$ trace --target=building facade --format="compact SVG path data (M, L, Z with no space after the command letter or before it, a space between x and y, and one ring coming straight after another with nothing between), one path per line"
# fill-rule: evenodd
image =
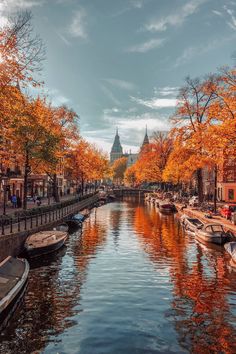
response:
M123 149L121 144L120 142L120 138L118 134L118 129L117 129L113 144L111 149L110 156L110 162L112 165L114 161L122 157L127 157L127 167L129 167L133 165L138 159L139 153L132 153L131 151L128 153L123 153ZM143 151L142 150L145 145L149 144L149 139L147 131L147 127L146 130L143 142L140 148L140 151Z

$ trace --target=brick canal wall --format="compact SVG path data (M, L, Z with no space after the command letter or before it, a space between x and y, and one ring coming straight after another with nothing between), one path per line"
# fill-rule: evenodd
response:
M45 220L49 222L40 224L40 225L33 223L32 228L30 226L28 230L13 232L12 234L8 234L0 236L0 262L5 258L10 255L14 256L18 256L22 252L25 240L31 234L41 231L45 230L49 230L59 223L67 219L72 215L78 212L91 206L98 201L99 197L97 193L94 195L89 197L73 205L61 213L57 213L57 217L54 218L54 213L53 215L53 219L51 222L51 217Z

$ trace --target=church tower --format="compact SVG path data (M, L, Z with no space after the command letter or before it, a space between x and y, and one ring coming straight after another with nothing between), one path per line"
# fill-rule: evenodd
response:
M118 127L116 130L116 133L113 145L111 150L110 157L110 163L112 163L116 160L123 156L123 150L120 142L120 138L118 134Z
M141 150L147 145L149 144L149 140L147 130L147 125L146 127L146 131L145 135L141 148Z

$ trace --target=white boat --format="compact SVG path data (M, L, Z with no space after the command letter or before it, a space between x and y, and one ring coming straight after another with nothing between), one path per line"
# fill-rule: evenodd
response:
M180 219L181 223L184 227L186 231L195 232L199 229L201 229L204 225L204 224L201 220L196 218L192 218L184 214L185 215L182 215Z
M65 242L68 235L68 232L54 230L52 231L42 231L32 235L28 237L25 243L25 249L29 257L32 258L47 254L53 252L57 250L64 245Z
M197 229L196 232L196 236L200 241L212 243L220 245L230 241L232 237L232 235L230 232L226 232L221 224L205 224L201 229Z
M9 256L0 263L0 325L2 329L7 323L7 322L14 311L24 293L25 285L27 281L29 270L29 265L26 259L20 259Z
M233 242L229 242L224 245L224 247L229 254L230 254L231 258L231 260L230 265L234 267L236 267L236 243L235 241Z
M62 224L57 225L52 229L54 230L68 232L69 228L68 224L64 223L60 223Z

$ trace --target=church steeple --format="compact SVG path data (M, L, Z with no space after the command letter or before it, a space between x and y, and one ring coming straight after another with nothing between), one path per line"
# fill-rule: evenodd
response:
M117 159L123 156L123 150L120 142L120 138L118 132L118 126L116 129L116 133L113 145L111 150L110 157L110 162L112 163Z
M146 126L146 130L145 135L141 148L141 150L144 146L149 144L149 140L147 130L147 124Z

